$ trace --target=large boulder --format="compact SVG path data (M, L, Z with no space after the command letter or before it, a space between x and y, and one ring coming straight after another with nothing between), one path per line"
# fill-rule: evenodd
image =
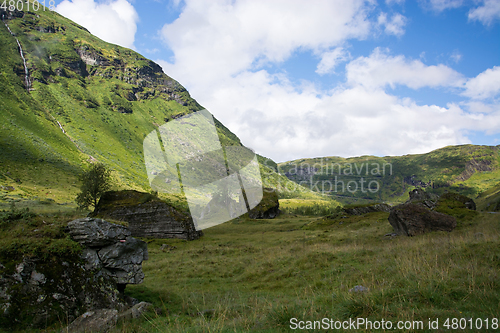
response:
M178 210L156 197L148 193L139 192L134 190L126 190L122 191L110 191L103 194L94 212L90 214L93 217L97 217L117 220L127 222L132 236L136 237L159 238L177 238L189 240L197 239L203 235L202 231L197 231L194 225L192 217L188 214Z
M263 197L259 204L248 212L248 216L253 219L272 219L279 215L280 212L279 207L279 202L277 192L276 190L269 188L263 188Z
M121 289L123 285L130 284L139 284L143 282L144 274L142 271L142 261L148 259L147 244L143 241L130 237L131 232L126 227L108 222L97 218L85 218L72 221L68 223L68 231L72 239L84 246L83 257L86 262L86 268L97 271L112 278Z
M421 205L413 203L406 203L392 208L388 219L396 234L410 236L414 236L432 231L451 231L456 227L457 223L456 219L451 216L433 211Z

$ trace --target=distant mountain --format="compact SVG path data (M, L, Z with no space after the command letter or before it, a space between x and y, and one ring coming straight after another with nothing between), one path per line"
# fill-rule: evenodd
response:
M50 198L59 201L73 201L78 185L76 176L89 161L97 160L106 164L112 169L118 187L146 191L150 191L143 155L143 139L155 128L174 118L203 109L179 83L164 73L159 65L129 49L107 43L90 34L86 29L40 5L39 11L7 11L0 9L1 24L0 29L0 181L2 198ZM273 172L274 162L259 156L266 187L289 183L288 179ZM218 134L222 145L241 145L240 139L221 123L215 119ZM293 195L316 196L305 189L297 188Z
M500 192L500 146L461 145L447 147L424 154L380 157L372 156L365 156L349 158L333 157L327 157L308 159L301 159L287 162L279 163L279 171L293 181L309 187L314 190L328 194L333 198L345 204L364 203L376 201L393 202L405 201L408 197L408 191L416 187L422 187L432 192L441 193L448 191L454 191L473 198L480 197L493 201Z

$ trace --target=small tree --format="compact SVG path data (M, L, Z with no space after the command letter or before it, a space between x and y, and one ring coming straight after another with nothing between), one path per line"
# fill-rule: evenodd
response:
M81 191L76 198L76 202L81 209L86 209L90 206L96 207L99 199L103 193L110 189L111 185L111 181L110 172L105 165L101 163L97 163L92 165L89 169L83 172L79 177L79 179L82 183L80 187Z

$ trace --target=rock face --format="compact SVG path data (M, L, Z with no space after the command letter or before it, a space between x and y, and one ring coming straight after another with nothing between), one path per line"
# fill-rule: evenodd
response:
M456 227L457 223L456 219L451 216L433 211L420 205L412 203L406 203L392 208L388 219L394 230L394 232L399 235L414 236L432 231L451 231Z
M86 261L85 268L89 270L96 270L110 277L119 285L134 284L138 284L143 282L144 276L141 265L143 260L148 260L147 244L143 241L130 237L131 232L126 227L110 223L97 218L85 218L75 220L68 223L68 230L73 240L78 242L85 247L83 253L83 257Z
M85 312L93 309L112 308L122 311L128 307L116 287L116 282L106 274L102 274L98 271L88 271L78 258L25 258L12 267L0 265L0 326L9 328L30 326L34 328L42 328L54 322L63 321L71 321Z
M373 212L381 212L379 211L385 212L389 212L391 207L389 205L385 204L377 204L375 205L361 207L345 208L344 207L344 212L350 215L362 215Z
M95 210L91 215L95 217L106 218L128 222L128 227L132 236L136 237L159 238L177 238L191 240L197 239L203 235L202 231L197 231L190 215L179 211L171 206L150 194L127 189L126 191L111 191L107 192L101 197Z
M432 209L436 206L438 198L439 198L437 195L429 193L420 188L417 188L409 192L409 199L406 203L413 203L427 208Z
M99 219L84 218L69 222L66 230L73 239L79 243L82 249L71 254L62 254L58 257L26 257L10 261L3 258L5 265L0 264L0 326L12 328L18 325L22 327L28 324L35 328L41 328L58 321L69 322L86 312L98 309L110 309L115 312L126 310L129 306L119 290L129 283L135 284L143 282L144 276L141 266L142 261L147 259L148 255L146 243L130 237L130 232L123 226L115 225Z
M263 188L263 197L260 203L255 207L248 212L249 217L255 219L270 219L274 218L280 214L278 196L276 190L269 188Z

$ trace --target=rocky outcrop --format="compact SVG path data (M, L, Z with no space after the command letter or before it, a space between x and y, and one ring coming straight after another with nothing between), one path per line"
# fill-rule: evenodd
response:
M392 208L388 219L396 234L410 236L414 236L432 231L451 231L456 227L457 223L456 219L451 216L433 211L421 205L412 203L406 203Z
M147 244L143 241L130 237L131 233L126 227L110 223L97 218L85 218L75 220L68 223L68 231L72 238L74 240L85 246L82 257L86 260L85 269L93 271L97 271L109 277L117 283L119 290L127 284L139 284L143 282L144 274L142 271L142 261L147 260L148 258Z
M19 263L11 262L7 265L0 265L0 326L9 328L29 326L35 328L42 328L55 322L71 321L87 311L94 309L109 308L125 310L128 306L116 288L116 282L106 274L86 269L80 258L23 258Z
M479 172L491 171L492 169L491 165L493 161L486 159L479 159L473 158L466 163L465 168L465 169L457 178L458 181L464 181L470 178L474 173Z
M466 208L472 210L476 210L476 205L473 199L467 197L457 193L449 192L440 196L438 202L437 200L437 205L447 204L448 202L452 202L452 205L456 207L457 206L462 206L459 208Z
M396 234L401 235L413 236L431 231L452 231L457 225L457 220L454 216L462 216L473 214L467 210L475 210L476 206L473 200L465 196L455 193L446 193L440 196L427 192L420 188L409 191L409 200L403 204L394 207L390 210L389 221L393 227Z
M75 50L80 57L83 62L87 65L94 66L101 66L99 65L105 66L109 65L109 61L102 55L102 53L94 49L88 45L82 45Z
M248 212L248 216L253 219L272 219L279 215L280 212L279 207L278 195L276 190L269 188L263 188L263 197L260 203L255 207Z
M431 193L429 193L424 190L420 188L417 188L409 192L409 200L405 203L411 203L422 206L427 208L432 209L436 206L439 196Z
M344 208L343 210L346 214L353 215L362 215L373 212L389 212L391 207L389 205L385 204L381 203L383 204L378 204L366 206L354 207L348 208Z
M202 231L197 231L190 215L182 212L169 205L165 202L150 194L127 189L126 191L113 191L107 192L101 197L95 210L91 215L95 217L106 218L127 222L132 236L136 237L159 238L177 238L191 240L197 239L203 235Z
M431 186L432 184L432 182L430 180L426 183L416 178L418 176L414 175L410 175L412 176L407 176L403 178L404 183L408 184L412 186L425 188Z
M80 245L68 240L61 241L73 243L76 250L71 253L61 252L60 256L33 256L10 260L2 257L0 265L0 326L9 328L30 326L36 328L41 328L56 322L70 322L85 312L100 309L113 309L115 313L124 311L129 308L128 302L120 291L129 283L141 283L145 277L140 264L148 257L146 243L130 237L130 232L123 226L115 225L99 219L84 218L69 222L66 230L72 239Z

